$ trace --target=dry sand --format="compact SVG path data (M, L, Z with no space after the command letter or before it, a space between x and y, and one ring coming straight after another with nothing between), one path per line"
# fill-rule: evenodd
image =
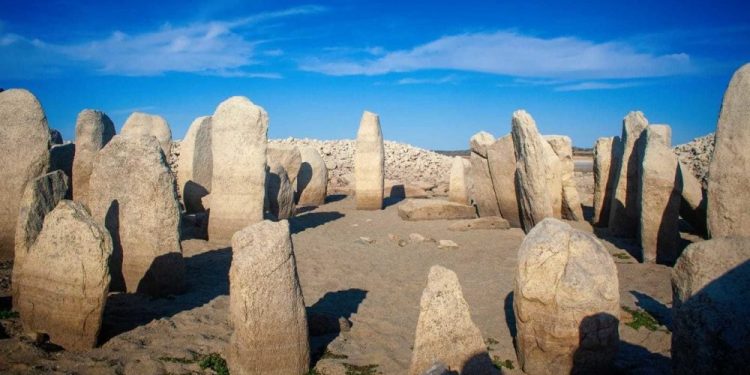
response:
M311 338L318 374L346 374L346 366L377 365L371 373L402 374L408 370L419 311L419 302L431 265L439 264L457 272L474 321L487 341L491 356L512 361L515 370L502 369L505 374L520 373L513 346L514 319L512 309L512 293L517 250L523 238L521 229L459 232L447 231L450 221L402 222L393 201L384 211L355 211L353 198L333 196L328 204L302 213L290 220L300 280L309 314L349 318L351 330ZM230 336L228 320L228 273L232 251L225 245L192 239L183 241L189 292L165 299L119 294L111 296L105 313L101 347L82 353L66 352L49 345L35 345L21 336L18 318L0 320L0 372L24 374L161 374L211 373L200 368L193 359L213 352L222 354ZM616 366L624 373L671 373L669 356L671 292L668 267L635 263L624 250L635 246L634 242L619 242L606 243L617 264L620 280L621 304L633 309L639 307L650 312L662 324L655 332L644 328L636 330L620 322L621 344ZM450 239L460 245L456 250L439 249L434 241L401 243L391 234L407 241L413 232L435 240ZM0 282L2 305L9 303L7 287ZM576 228L593 231L587 223L575 223ZM593 177L588 173L576 177L583 182ZM7 264L0 272L4 275L10 272Z

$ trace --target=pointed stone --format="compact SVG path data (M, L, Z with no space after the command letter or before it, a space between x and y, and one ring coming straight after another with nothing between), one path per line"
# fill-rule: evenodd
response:
M636 143L641 135L648 125L648 121L641 111L631 112L624 118L621 142L622 147L618 148L620 152L618 159L619 163L612 166L616 169L614 188L610 209L609 228L612 233L617 236L636 238L639 223L638 200L638 166L640 162L636 148Z
M234 233L252 223L258 222L263 219L266 174L266 160L268 116L265 110L244 97L232 97L221 103L212 117L212 143L213 171L211 197L211 211L209 221L209 239L213 241L229 241Z
M583 221L584 219L581 202L576 185L574 174L575 165L573 159L572 140L566 136L551 135L553 136L544 136L559 159L560 173L562 188L562 199L561 214L562 218L575 221Z
M294 216L296 208L294 200L294 191L288 177L286 172L282 166L277 164L270 167L266 175L266 199L268 202L268 211L278 220L287 219Z
M300 152L302 160L301 166L297 176L297 193L299 197L298 202L298 206L319 206L324 204L327 194L328 174L328 170L323 159L315 148L305 146L300 148Z
M384 186L384 169L385 157L382 133L378 115L370 112L364 111L357 135L357 141L355 157L356 203L357 210L379 210L383 208Z
M310 358L308 328L305 305L297 273L295 258L288 221L275 222L265 221L249 226L235 234L232 239L233 258L229 274L230 286L229 319L233 329L227 352L227 363L232 374L307 374Z
M202 116L193 121L181 143L179 161L177 173L177 179L186 212L190 213L205 212L206 208L202 205L201 198L211 193L211 187L213 164L212 148L211 143L212 124L210 116Z
M593 221L594 225L601 227L606 227L608 226L614 186L616 177L614 176L616 166L619 165L619 153L620 141L619 137L606 137L597 139L594 149L594 197L593 202L594 214Z
M72 190L73 200L87 204L89 188L89 180L93 166L93 162L97 154L112 138L116 134L114 124L107 115L100 111L85 109L78 114L76 125L76 137L75 142L76 148L76 152L73 163Z
M512 136L509 134L500 138L494 143L487 148L489 167L495 194L502 217L506 219L512 227L521 228L521 220L519 212L515 180L516 164L515 149Z
M464 298L458 278L454 272L441 266L432 266L429 273L427 285L422 294L420 305L420 313L417 326L409 375L421 375L427 371L438 361L452 371L465 374L493 374L494 370L481 333L472 320L468 304Z
M469 179L471 167L471 163L463 157L455 156L451 168L449 182L449 201L456 203L466 205L470 204L469 189Z
M133 112L126 120L120 133L125 136L133 136L137 137L147 135L154 136L158 141L164 154L168 158L171 154L171 150L172 134L169 125L165 119L161 116L138 112Z
M11 89L0 92L0 151L0 204L0 259L12 259L14 255L14 241L19 209L19 203L28 182L45 173L48 167L50 158L49 149L50 135L46 117L40 103L34 95L24 89Z

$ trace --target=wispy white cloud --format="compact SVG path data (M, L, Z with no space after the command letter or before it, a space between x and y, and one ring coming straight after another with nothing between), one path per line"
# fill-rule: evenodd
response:
M432 84L439 84L454 83L459 80L457 76L453 75L443 76L445 77L431 78L410 78L412 77L403 78L397 81L397 84L402 85Z
M335 76L356 75L379 75L394 72L407 72L437 69L458 70L519 77L539 78L594 79L633 78L667 76L691 72L696 69L687 54L681 53L658 55L640 51L624 42L610 42L598 43L573 37L543 38L525 35L516 32L500 31L492 33L477 33L446 36L411 49L388 52L383 57L360 59L327 59L315 58L305 61L300 65L301 69Z
M598 90L607 90L628 88L642 85L642 82L618 82L614 83L610 82L592 81L588 81L571 84L558 86L553 89L556 91L575 91Z

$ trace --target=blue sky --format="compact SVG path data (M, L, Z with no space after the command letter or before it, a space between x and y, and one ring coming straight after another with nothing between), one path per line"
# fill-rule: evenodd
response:
M724 91L734 70L750 60L750 1L690 1L568 2L562 6L533 1L390 2L354 1L299 2L285 1L178 1L78 1L0 1L0 88L24 87L36 94L46 111L51 126L60 130L66 139L73 139L76 114L86 107L108 112L119 130L129 113L136 110L162 115L169 121L175 138L181 138L194 117L212 114L219 102L232 95L245 95L270 113L269 137L354 138L363 109L379 113L385 138L432 149L466 149L471 135L483 129L499 136L509 132L512 111L522 108L531 112L543 134L569 134L577 146L590 147L598 136L619 135L622 117L630 110L641 109L652 123L672 124L675 145L714 130Z

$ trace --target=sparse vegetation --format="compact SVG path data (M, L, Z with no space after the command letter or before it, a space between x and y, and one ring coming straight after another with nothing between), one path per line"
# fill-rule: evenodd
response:
M495 368L501 370L502 368L506 368L510 370L514 369L513 361L509 360L511 359L502 360L497 356L493 356L492 358L492 362Z
M0 319L5 319L18 318L19 316L18 312L7 310L0 310Z
M613 257L624 260L629 260L630 258L629 254L622 252L624 253L618 253L612 254Z
M380 366L376 364L362 365L363 366L355 365L347 363L342 364L346 370L345 375L371 375L382 374L376 369Z
M657 320L651 315L647 312L641 309L632 309L626 306L622 306L622 309L628 313L632 316L632 321L624 324L636 330L637 330L643 327L651 331L655 331L659 329L659 324Z
M201 369L211 369L219 375L229 375L229 371L227 365L226 360L221 357L218 353L212 353L200 359L199 365Z

